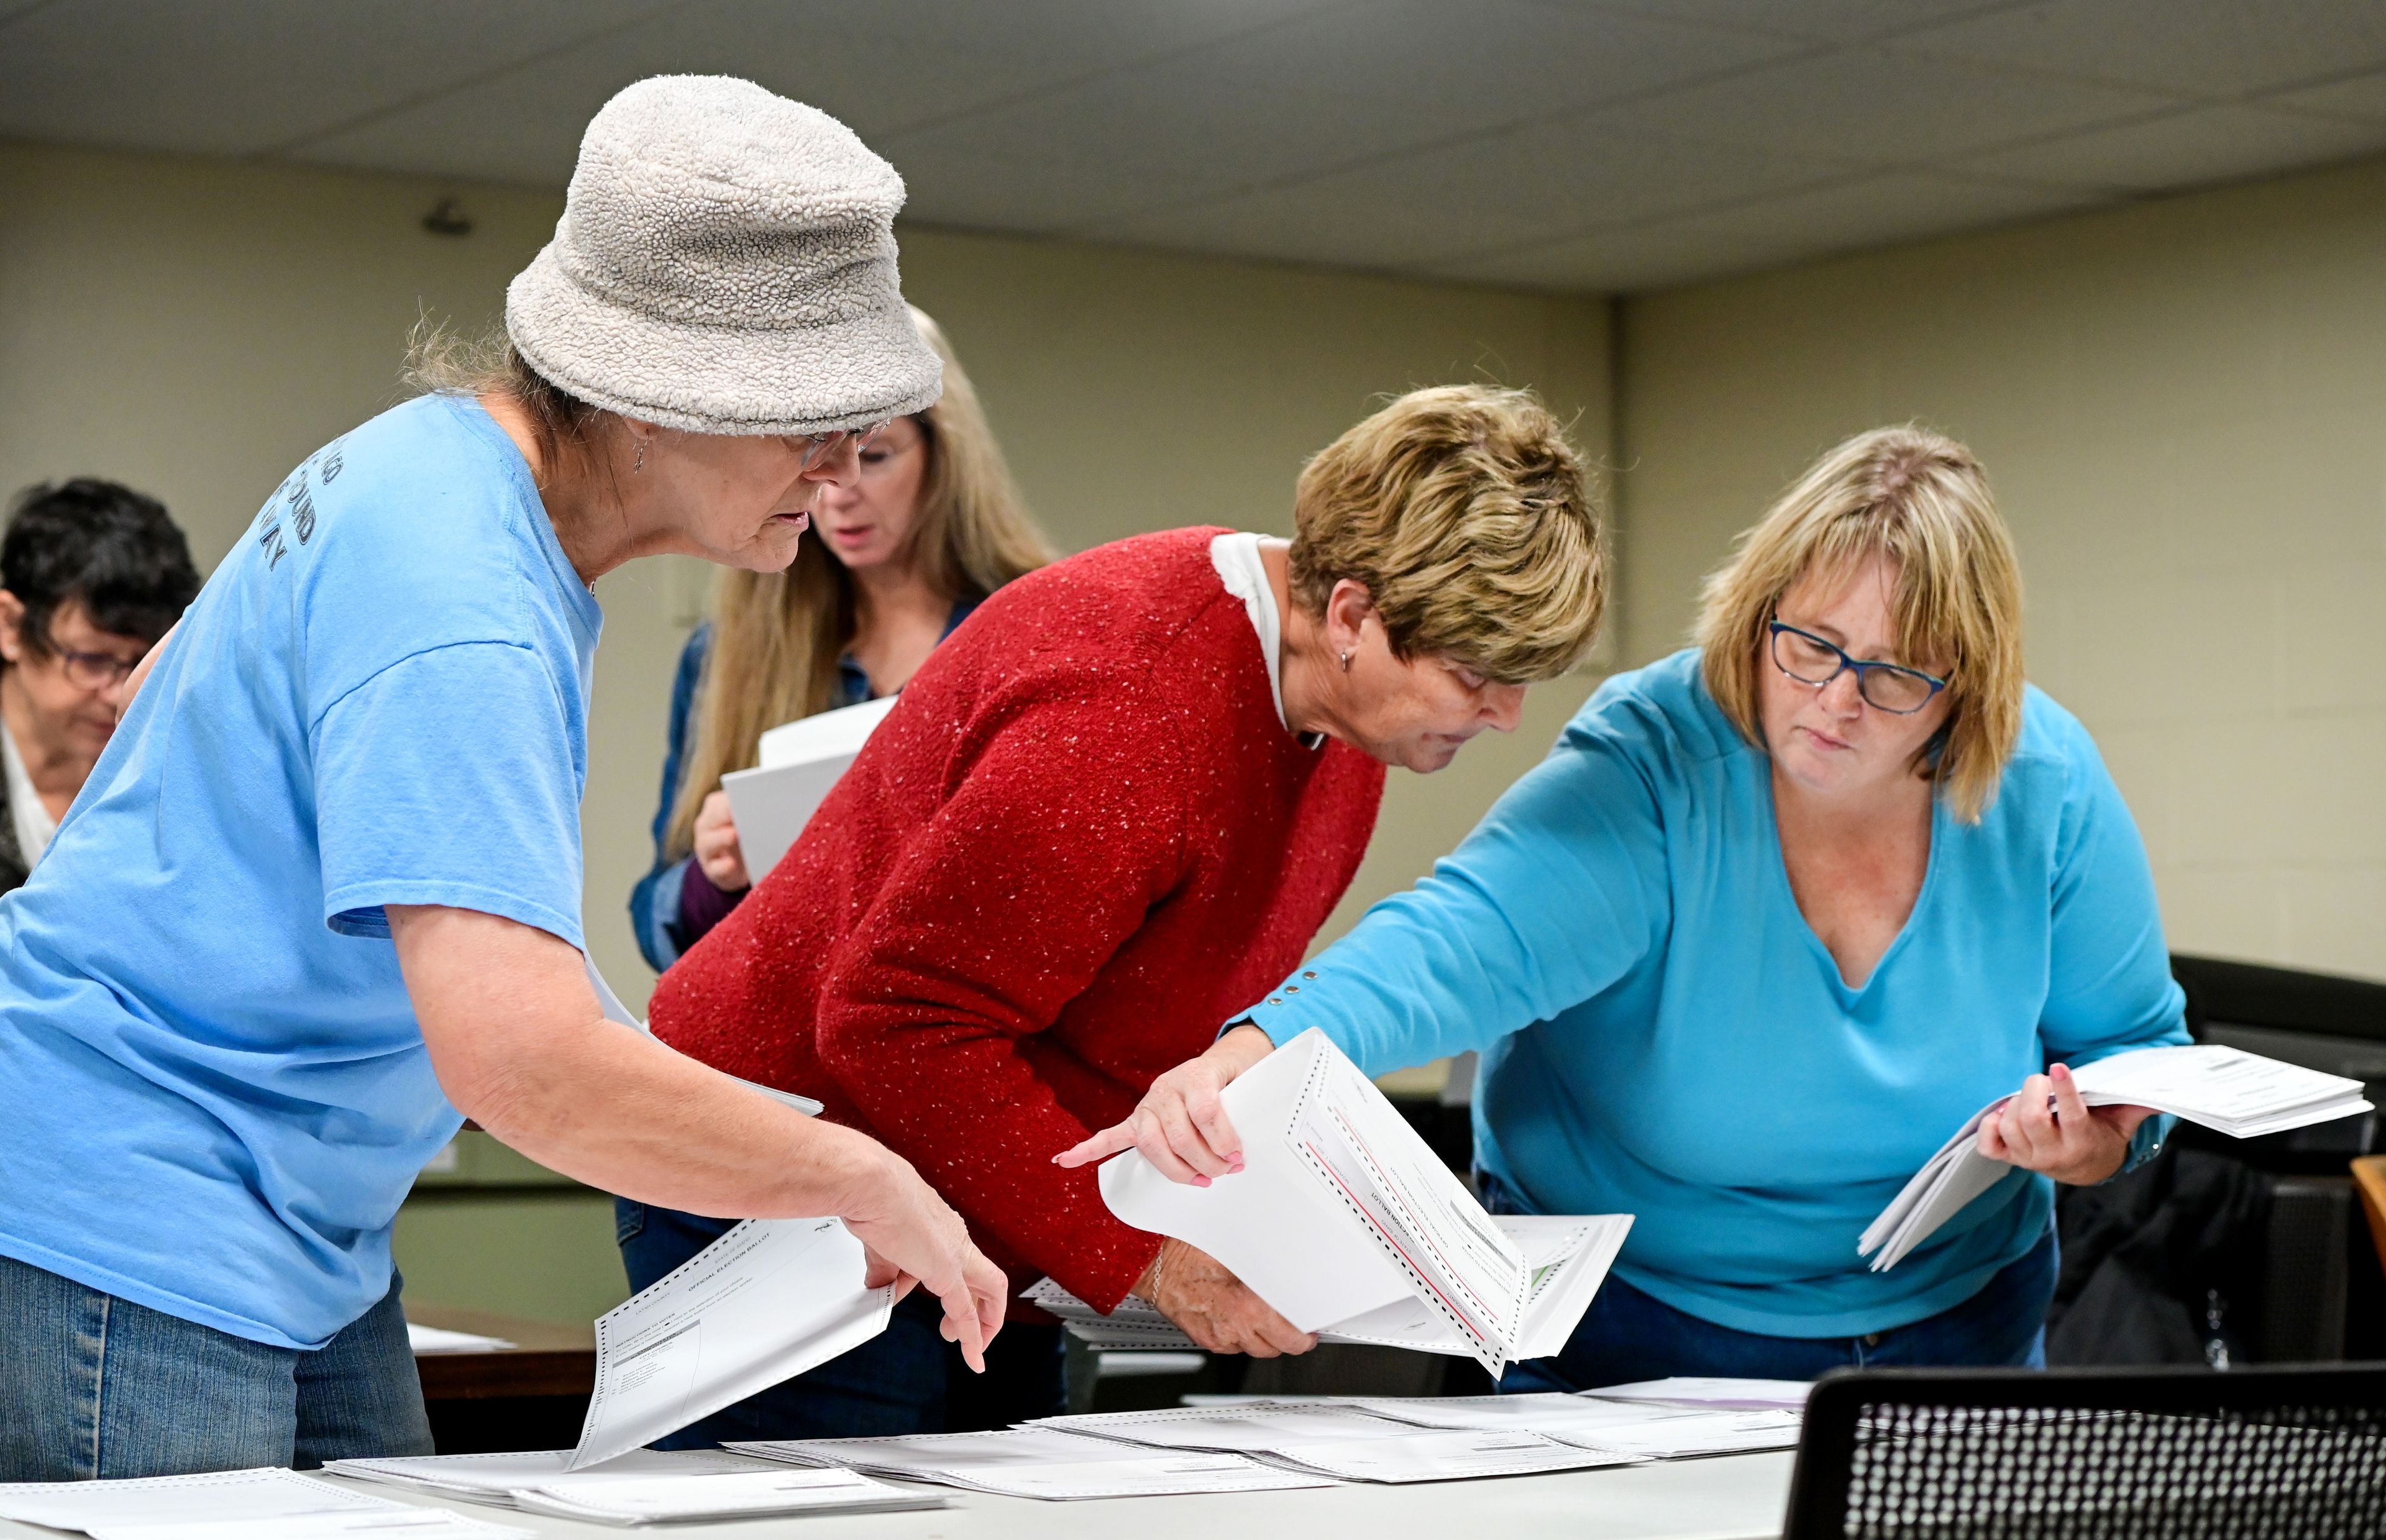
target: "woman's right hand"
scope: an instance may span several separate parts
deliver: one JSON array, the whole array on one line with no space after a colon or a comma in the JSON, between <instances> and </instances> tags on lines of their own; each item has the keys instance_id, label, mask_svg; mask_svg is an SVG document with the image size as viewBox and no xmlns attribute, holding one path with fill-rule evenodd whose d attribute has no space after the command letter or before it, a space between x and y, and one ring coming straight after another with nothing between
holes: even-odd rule
<instances>
[{"instance_id":1,"label":"woman's right hand","mask_svg":"<svg viewBox=\"0 0 2386 1540\"><path fill-rule=\"evenodd\" d=\"M1227 1032L1202 1055L1160 1075L1128 1118L1055 1157L1054 1163L1068 1169L1094 1163L1130 1148L1138 1149L1163 1174L1179 1183L1207 1187L1214 1178L1243 1170L1241 1146L1219 1096L1224 1087L1274 1050L1274 1044L1259 1027L1246 1023Z\"/></svg>"},{"instance_id":2,"label":"woman's right hand","mask_svg":"<svg viewBox=\"0 0 2386 1540\"><path fill-rule=\"evenodd\" d=\"M704 798L695 822L693 835L694 856L708 881L723 893L740 892L750 886L751 879L743 858L729 799L725 791L716 790Z\"/></svg>"},{"instance_id":3,"label":"woman's right hand","mask_svg":"<svg viewBox=\"0 0 2386 1540\"><path fill-rule=\"evenodd\" d=\"M1205 1350L1265 1358L1306 1352L1316 1345L1316 1337L1295 1327L1213 1258L1180 1240L1168 1239L1131 1292L1148 1300Z\"/></svg>"},{"instance_id":4,"label":"woman's right hand","mask_svg":"<svg viewBox=\"0 0 2386 1540\"><path fill-rule=\"evenodd\" d=\"M865 1140L882 1158L874 1167L874 1177L839 1216L866 1249L870 1261L868 1286L895 1285L899 1298L913 1280L937 1297L945 1308L940 1334L958 1345L972 1370L985 1372L984 1349L1002 1325L1011 1287L1005 1275L973 1246L962 1219L898 1156Z\"/></svg>"}]
</instances>

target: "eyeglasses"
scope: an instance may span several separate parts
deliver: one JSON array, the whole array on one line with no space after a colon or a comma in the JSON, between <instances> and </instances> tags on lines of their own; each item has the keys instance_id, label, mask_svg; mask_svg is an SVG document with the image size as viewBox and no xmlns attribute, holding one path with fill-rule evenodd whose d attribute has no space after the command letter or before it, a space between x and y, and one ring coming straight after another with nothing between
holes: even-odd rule
<instances>
[{"instance_id":1,"label":"eyeglasses","mask_svg":"<svg viewBox=\"0 0 2386 1540\"><path fill-rule=\"evenodd\" d=\"M61 650L56 654L69 682L81 690L94 691L113 688L126 679L138 665L138 659L129 661L110 654Z\"/></svg>"},{"instance_id":2,"label":"eyeglasses","mask_svg":"<svg viewBox=\"0 0 2386 1540\"><path fill-rule=\"evenodd\" d=\"M1928 673L1890 663L1855 659L1828 640L1774 620L1768 622L1773 660L1785 676L1820 690L1848 670L1856 672L1859 694L1867 705L1893 714L1912 714L1923 708L1949 682Z\"/></svg>"},{"instance_id":3,"label":"eyeglasses","mask_svg":"<svg viewBox=\"0 0 2386 1540\"><path fill-rule=\"evenodd\" d=\"M890 426L892 419L856 430L835 430L814 435L780 435L782 443L792 451L800 454L800 471L809 471L814 469L830 454L850 438L858 449L867 447Z\"/></svg>"}]
</instances>

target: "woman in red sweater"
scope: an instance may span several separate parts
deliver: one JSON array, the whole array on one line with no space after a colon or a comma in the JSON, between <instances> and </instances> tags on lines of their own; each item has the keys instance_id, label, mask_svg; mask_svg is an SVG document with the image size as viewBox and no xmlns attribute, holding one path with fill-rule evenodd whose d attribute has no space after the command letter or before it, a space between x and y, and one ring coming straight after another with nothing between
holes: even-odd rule
<instances>
[{"instance_id":1,"label":"woman in red sweater","mask_svg":"<svg viewBox=\"0 0 2386 1540\"><path fill-rule=\"evenodd\" d=\"M1189 1056L1296 966L1363 857L1388 763L1430 773L1483 727L1513 729L1526 684L1568 669L1593 639L1605 587L1596 520L1575 454L1541 404L1521 392L1451 386L1411 394L1347 432L1303 471L1290 545L1212 528L1119 541L1017 580L989 599L925 665L797 845L735 912L662 978L651 1024L669 1044L726 1071L823 1099L831 1119L871 1133L907 1158L969 1221L979 1244L1022 1288L1046 1274L1104 1310L1138 1293L1211 1349L1269 1356L1312 1344L1212 1259L1111 1217L1089 1171L1061 1171L1051 1158L1130 1112L1154 1076ZM1059 1328L1016 1321L990 1351L987 1376L953 1376L931 1313L898 1324L872 1344L698 1424L683 1440L853 1435L995 1426L1062 1409ZM705 1246L726 1223L625 1203L621 1226L632 1283L643 1287Z\"/></svg>"}]
</instances>

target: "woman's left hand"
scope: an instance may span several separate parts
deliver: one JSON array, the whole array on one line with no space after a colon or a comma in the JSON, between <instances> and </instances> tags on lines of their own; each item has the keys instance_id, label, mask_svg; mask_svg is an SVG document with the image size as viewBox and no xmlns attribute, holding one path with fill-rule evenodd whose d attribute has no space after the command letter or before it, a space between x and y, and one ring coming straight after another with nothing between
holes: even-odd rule
<instances>
[{"instance_id":1,"label":"woman's left hand","mask_svg":"<svg viewBox=\"0 0 2386 1540\"><path fill-rule=\"evenodd\" d=\"M2057 1063L2045 1074L2028 1077L2021 1090L1982 1119L1976 1144L1982 1155L2037 1171L2066 1184L2088 1185L2103 1181L2120 1170L2136 1130L2154 1109L2136 1106L2087 1107L2067 1067Z\"/></svg>"}]
</instances>

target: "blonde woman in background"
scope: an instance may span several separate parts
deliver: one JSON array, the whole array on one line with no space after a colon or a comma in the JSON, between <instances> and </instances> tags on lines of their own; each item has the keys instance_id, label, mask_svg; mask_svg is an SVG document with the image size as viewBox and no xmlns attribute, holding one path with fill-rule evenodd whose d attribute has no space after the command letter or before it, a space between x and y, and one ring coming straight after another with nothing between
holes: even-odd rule
<instances>
[{"instance_id":1,"label":"blonde woman in background","mask_svg":"<svg viewBox=\"0 0 2386 1540\"><path fill-rule=\"evenodd\" d=\"M1025 509L970 380L936 321L915 307L911 319L944 362L944 394L933 407L896 421L861 453L859 482L826 489L813 513L815 534L784 572L724 571L716 583L712 620L689 637L674 683L660 803L654 821L657 864L634 890L630 908L642 954L661 971L735 908L759 874L746 869L722 776L755 765L761 733L789 720L898 693L937 645L997 588L1055 557Z\"/></svg>"},{"instance_id":2,"label":"blonde woman in background","mask_svg":"<svg viewBox=\"0 0 2386 1540\"><path fill-rule=\"evenodd\" d=\"M1860 434L1827 454L1786 492L1707 585L1695 646L1606 682L1545 760L1418 887L1386 901L1198 1058L1161 1077L1134 1116L1063 1158L1076 1164L1135 1144L1179 1181L1217 1176L1240 1157L1216 1091L1301 1028L1319 1026L1370 1073L1477 1048L1476 1167L1494 1212L1636 1215L1621 1258L1563 1354L1511 1368L1503 1391L1574 1390L1677 1374L1809 1379L1838 1366L2038 1364L2056 1267L2050 1181L2091 1184L2151 1154L2165 1127L2141 1108L2085 1108L2065 1066L2186 1037L2144 850L2128 809L2079 721L2024 682L2019 573L2010 536L1972 452L1944 436L1903 426ZM2016 1168L1890 1271L1869 1271L1857 1237L1954 1126L2002 1096L1978 1147Z\"/></svg>"}]
</instances>

